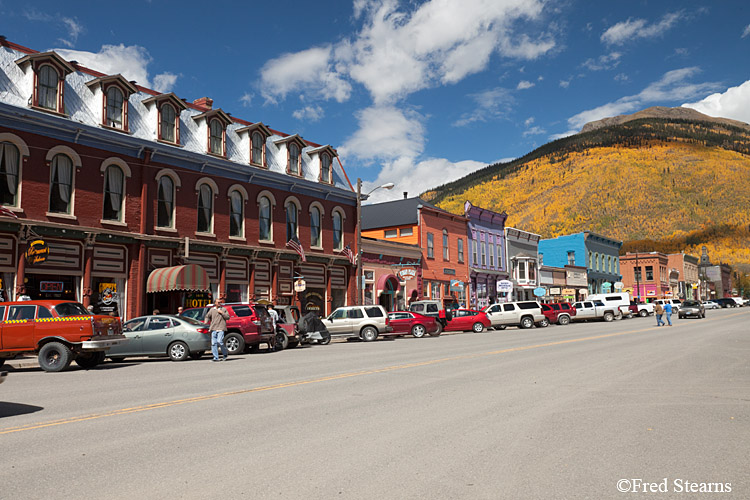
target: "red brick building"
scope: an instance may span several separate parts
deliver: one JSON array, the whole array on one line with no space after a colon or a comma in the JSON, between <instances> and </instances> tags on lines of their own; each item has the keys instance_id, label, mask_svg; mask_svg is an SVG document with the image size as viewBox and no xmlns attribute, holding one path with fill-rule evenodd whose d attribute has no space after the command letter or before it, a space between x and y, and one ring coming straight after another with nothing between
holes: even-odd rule
<instances>
[{"instance_id":1,"label":"red brick building","mask_svg":"<svg viewBox=\"0 0 750 500\"><path fill-rule=\"evenodd\" d=\"M0 105L0 203L16 216L0 216L0 289L5 300L21 297L70 299L130 318L155 310L174 312L178 306L197 306L224 294L231 302L265 298L284 304L305 298L304 303L317 303L323 313L348 303L355 293L352 265L340 252L355 243L356 196L333 148L270 129L261 123L233 118L205 98L189 103L170 93L161 94L114 75L104 75L64 60L55 53L41 53L1 40L0 75L14 91L1 94ZM197 291L184 282L167 290L155 290L149 280L156 273L179 273L182 264L197 264L207 276L211 287ZM42 239L50 250L46 262L33 264L24 256L30 244ZM308 286L302 298L295 295L293 281L303 275ZM301 243L307 262L286 245L294 237Z\"/></svg>"},{"instance_id":2,"label":"red brick building","mask_svg":"<svg viewBox=\"0 0 750 500\"><path fill-rule=\"evenodd\" d=\"M669 260L667 255L659 252L629 252L624 255L620 255L620 270L625 292L629 292L632 297L650 301L659 298L671 298L668 264Z\"/></svg>"}]
</instances>

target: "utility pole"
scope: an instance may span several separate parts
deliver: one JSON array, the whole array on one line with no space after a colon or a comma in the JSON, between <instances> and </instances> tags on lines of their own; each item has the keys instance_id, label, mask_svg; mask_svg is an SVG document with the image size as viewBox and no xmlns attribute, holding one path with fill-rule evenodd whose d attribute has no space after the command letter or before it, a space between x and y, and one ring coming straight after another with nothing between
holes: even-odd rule
<instances>
[{"instance_id":1,"label":"utility pole","mask_svg":"<svg viewBox=\"0 0 750 500\"><path fill-rule=\"evenodd\" d=\"M640 303L640 270L638 258L638 252L636 249L636 259L635 263L634 272L636 282L636 286L637 302Z\"/></svg>"}]
</instances>

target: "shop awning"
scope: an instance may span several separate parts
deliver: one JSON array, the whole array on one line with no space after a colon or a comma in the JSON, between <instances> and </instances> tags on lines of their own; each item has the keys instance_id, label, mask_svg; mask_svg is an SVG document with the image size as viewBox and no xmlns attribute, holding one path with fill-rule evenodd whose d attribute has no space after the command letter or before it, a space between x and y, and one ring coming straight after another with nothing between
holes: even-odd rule
<instances>
[{"instance_id":1,"label":"shop awning","mask_svg":"<svg viewBox=\"0 0 750 500\"><path fill-rule=\"evenodd\" d=\"M209 279L205 270L199 265L192 264L155 269L149 276L147 282L147 293L188 290L186 291L210 291Z\"/></svg>"}]
</instances>

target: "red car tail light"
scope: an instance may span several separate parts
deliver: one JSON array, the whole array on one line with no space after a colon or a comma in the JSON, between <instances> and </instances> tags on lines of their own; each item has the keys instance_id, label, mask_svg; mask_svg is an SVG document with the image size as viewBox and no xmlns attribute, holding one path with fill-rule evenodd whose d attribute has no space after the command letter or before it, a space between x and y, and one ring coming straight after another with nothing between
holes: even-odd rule
<instances>
[{"instance_id":1,"label":"red car tail light","mask_svg":"<svg viewBox=\"0 0 750 500\"><path fill-rule=\"evenodd\" d=\"M210 332L211 331L207 328L198 328L197 331L198 333L205 334L209 334Z\"/></svg>"}]
</instances>

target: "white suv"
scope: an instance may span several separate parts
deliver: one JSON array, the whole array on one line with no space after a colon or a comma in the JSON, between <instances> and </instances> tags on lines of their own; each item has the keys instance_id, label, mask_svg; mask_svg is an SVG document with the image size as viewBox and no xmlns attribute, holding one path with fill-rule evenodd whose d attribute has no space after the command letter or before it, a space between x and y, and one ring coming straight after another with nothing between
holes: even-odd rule
<instances>
[{"instance_id":1,"label":"white suv","mask_svg":"<svg viewBox=\"0 0 750 500\"><path fill-rule=\"evenodd\" d=\"M348 337L357 336L367 342L375 340L381 334L392 332L393 328L389 324L389 320L385 309L379 305L371 305L367 306L348 306L338 308L323 321L331 336L344 336Z\"/></svg>"},{"instance_id":2,"label":"white suv","mask_svg":"<svg viewBox=\"0 0 750 500\"><path fill-rule=\"evenodd\" d=\"M519 328L528 329L535 325L542 326L545 322L546 318L542 311L541 305L535 301L520 301L516 302L499 303L488 306L483 310L487 315L491 322L493 328L503 329L509 326L518 326Z\"/></svg>"}]
</instances>

